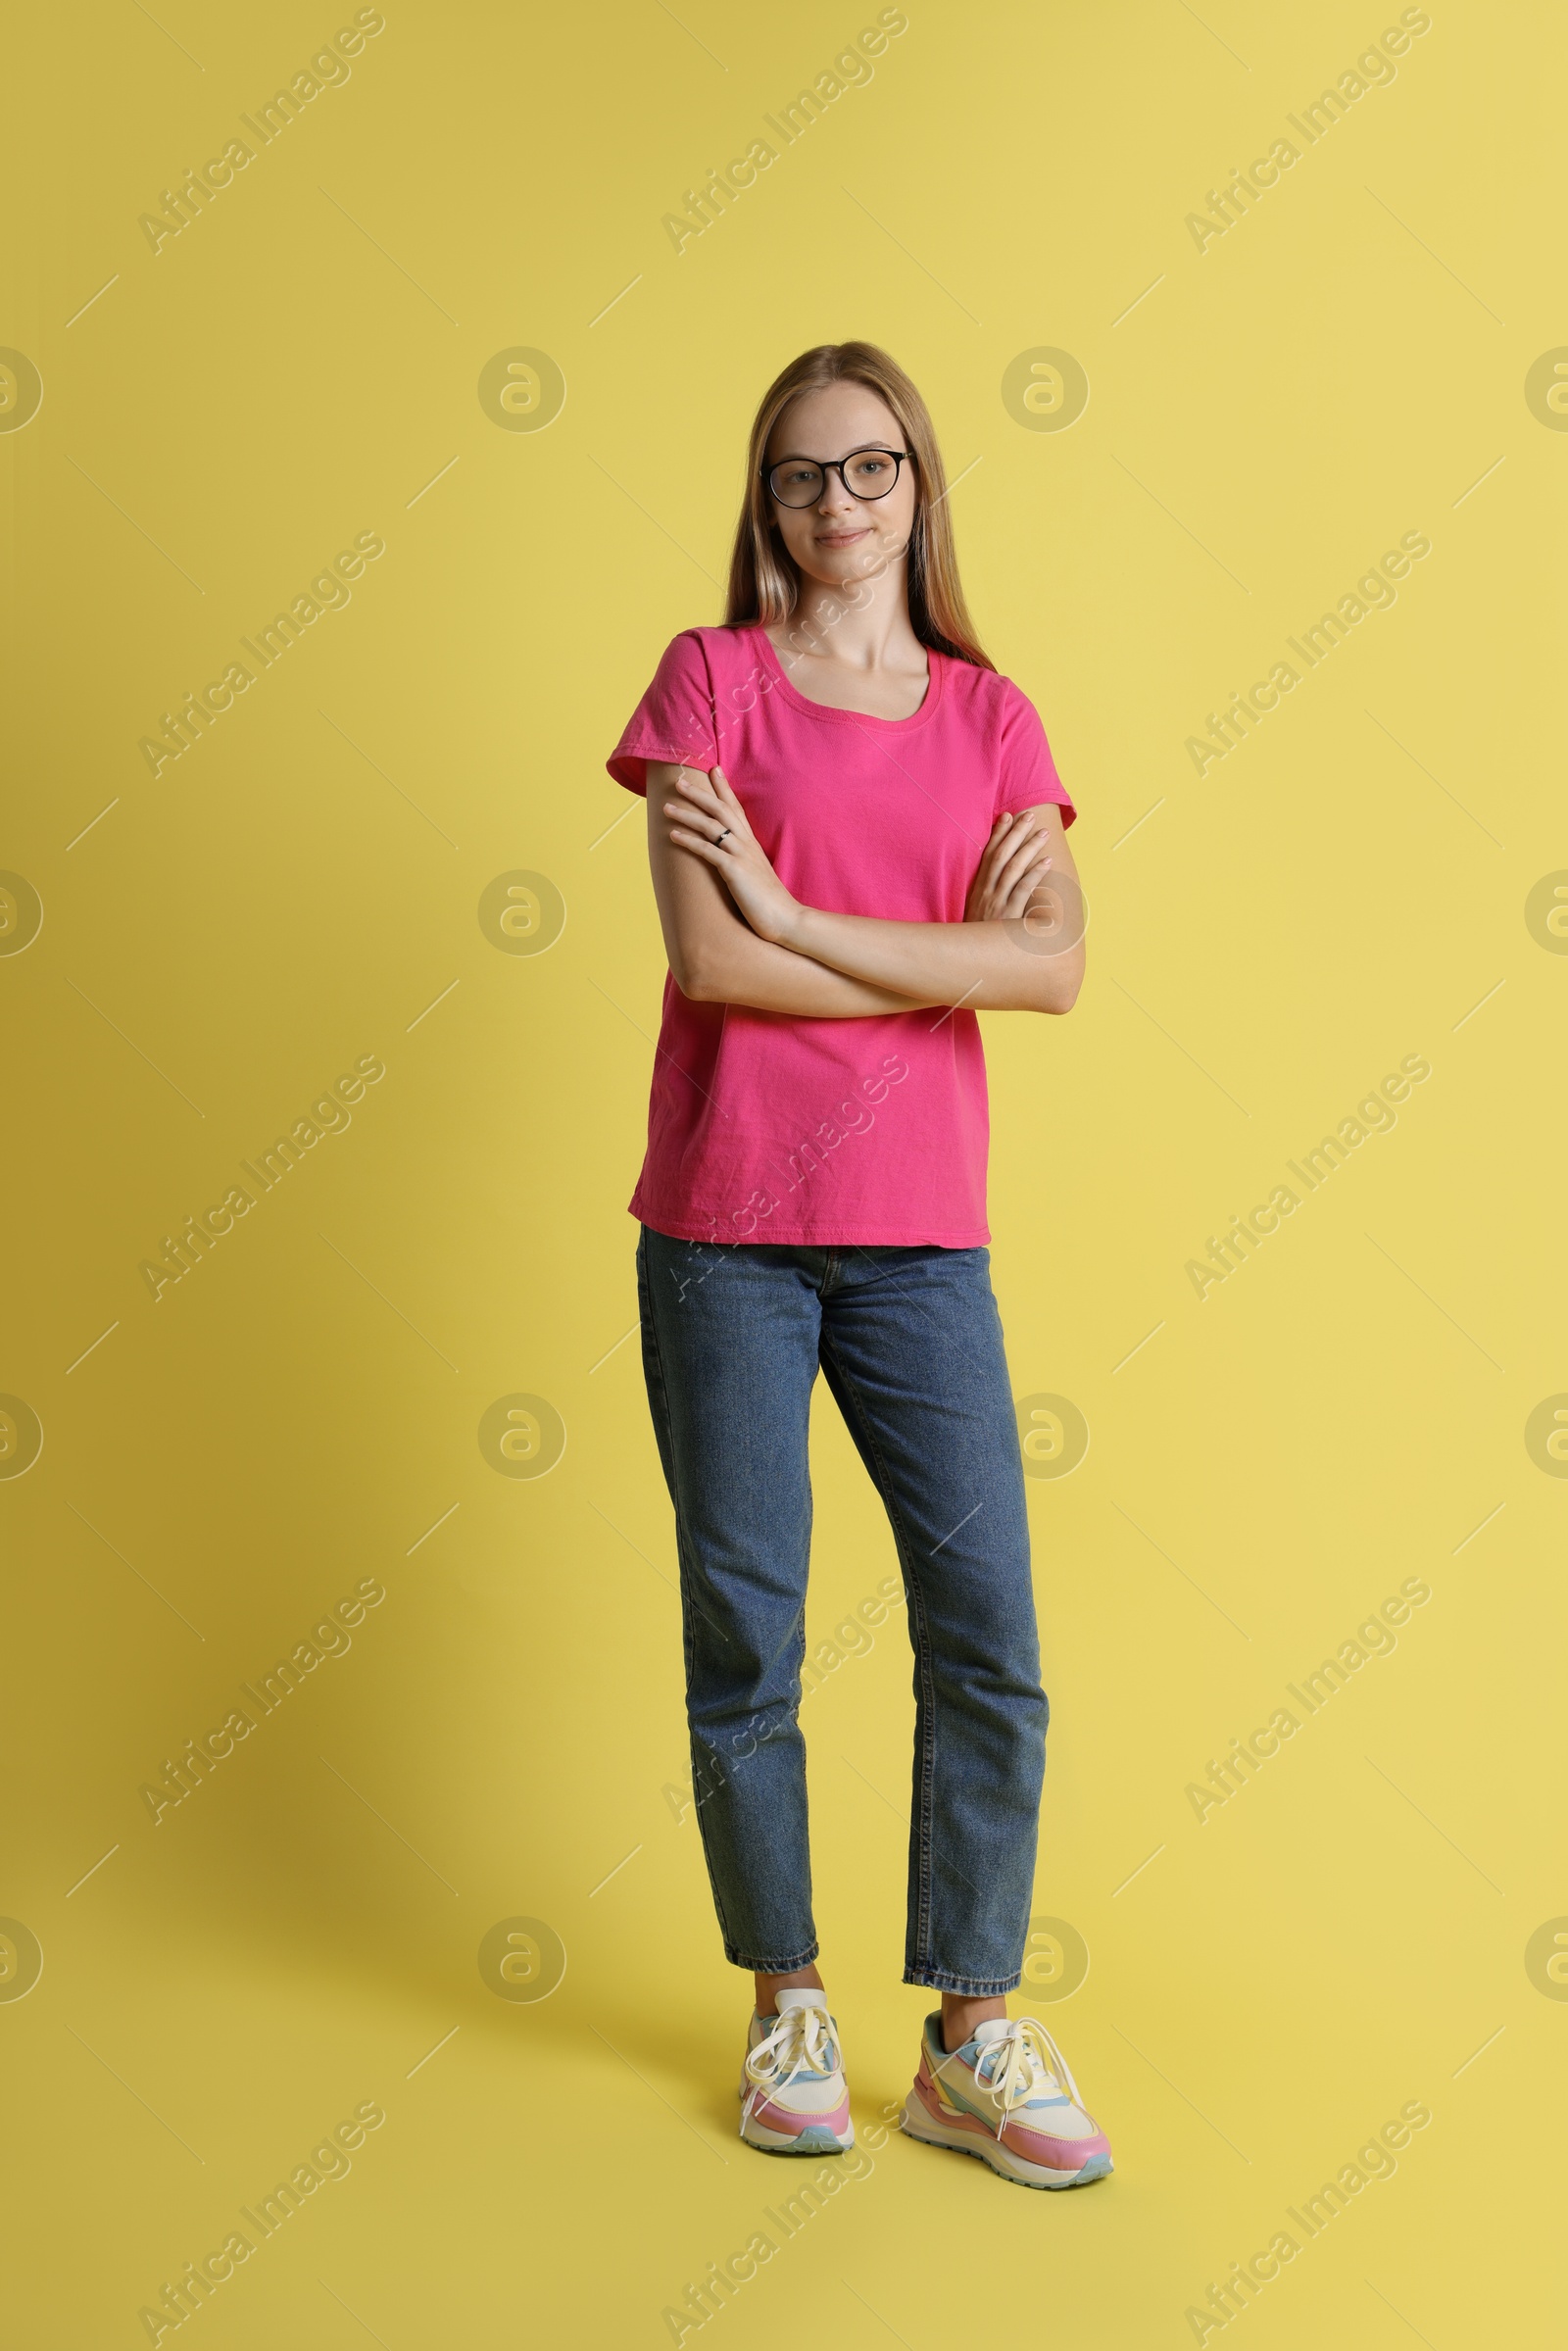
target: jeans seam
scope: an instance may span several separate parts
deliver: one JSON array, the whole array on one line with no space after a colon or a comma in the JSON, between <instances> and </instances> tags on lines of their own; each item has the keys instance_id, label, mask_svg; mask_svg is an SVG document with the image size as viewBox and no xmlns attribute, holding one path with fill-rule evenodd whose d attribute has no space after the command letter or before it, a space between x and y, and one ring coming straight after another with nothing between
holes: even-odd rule
<instances>
[{"instance_id":1,"label":"jeans seam","mask_svg":"<svg viewBox=\"0 0 1568 2351\"><path fill-rule=\"evenodd\" d=\"M831 1357L844 1394L852 1398L876 1469L878 1489L895 1537L916 1635L916 1658L924 1699L925 1733L921 1743L916 1874L917 1902L916 1944L922 1953L928 1946L931 1902L932 1792L937 1736L937 1698L932 1663L932 1642L923 1591L912 1568L914 1553L881 1448L860 1397L859 1390L824 1332L820 1345L824 1357Z\"/></svg>"},{"instance_id":2,"label":"jeans seam","mask_svg":"<svg viewBox=\"0 0 1568 2351\"><path fill-rule=\"evenodd\" d=\"M638 1247L639 1301L651 1355L650 1401L662 1424L669 1465L673 1469L673 1435L669 1414L667 1384L662 1364L651 1275L646 1260L646 1245L640 1236ZM688 1692L693 1679L695 1644L693 1619L697 1611L690 1592L691 1568L681 1509L674 1481L666 1471L675 1524L683 1620L683 1655ZM700 1802L696 1807L705 1862L721 1933L728 1948L733 1942ZM694 1799L698 1742L688 1704L688 1745L694 1771ZM658 1398L655 1404L652 1391L657 1380Z\"/></svg>"}]
</instances>

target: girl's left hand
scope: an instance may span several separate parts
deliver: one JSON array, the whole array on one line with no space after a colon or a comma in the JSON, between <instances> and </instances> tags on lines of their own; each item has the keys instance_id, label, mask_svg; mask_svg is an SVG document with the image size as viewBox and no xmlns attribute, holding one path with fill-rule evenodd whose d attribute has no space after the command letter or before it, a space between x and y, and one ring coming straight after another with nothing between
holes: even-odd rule
<instances>
[{"instance_id":1,"label":"girl's left hand","mask_svg":"<svg viewBox=\"0 0 1568 2351\"><path fill-rule=\"evenodd\" d=\"M664 801L663 813L673 820L669 841L707 861L719 875L743 917L761 939L786 946L801 908L776 875L767 857L757 842L743 808L718 766L704 780L693 771L682 772L675 787L680 799Z\"/></svg>"}]
</instances>

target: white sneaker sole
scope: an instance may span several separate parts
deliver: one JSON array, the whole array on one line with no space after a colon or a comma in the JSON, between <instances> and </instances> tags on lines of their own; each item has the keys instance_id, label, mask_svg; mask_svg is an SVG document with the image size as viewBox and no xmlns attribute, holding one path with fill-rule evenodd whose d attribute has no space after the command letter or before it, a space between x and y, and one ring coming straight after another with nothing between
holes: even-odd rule
<instances>
[{"instance_id":1,"label":"white sneaker sole","mask_svg":"<svg viewBox=\"0 0 1568 2351\"><path fill-rule=\"evenodd\" d=\"M855 2146L855 2136L853 2122L842 2137L820 2125L808 2125L800 2133L781 2133L760 2124L754 2119L742 2128L740 2135L745 2142L760 2151L781 2155L825 2156L848 2152Z\"/></svg>"},{"instance_id":2,"label":"white sneaker sole","mask_svg":"<svg viewBox=\"0 0 1568 2351\"><path fill-rule=\"evenodd\" d=\"M940 2124L911 2090L905 2104L900 2125L905 2133L922 2142L974 2157L1013 2183L1044 2189L1067 2188L1102 2178L1114 2169L1108 2156L1095 2155L1080 2168L1066 2171L1031 2164L1015 2154L978 2122L968 2126Z\"/></svg>"},{"instance_id":3,"label":"white sneaker sole","mask_svg":"<svg viewBox=\"0 0 1568 2351\"><path fill-rule=\"evenodd\" d=\"M800 2132L780 2132L761 2123L754 2116L742 2124L740 2135L745 2142L760 2151L781 2155L831 2155L850 2151L856 2142L853 2119L842 2136L821 2124L808 2123ZM738 2095L744 2100L752 2084L743 2082Z\"/></svg>"}]
</instances>

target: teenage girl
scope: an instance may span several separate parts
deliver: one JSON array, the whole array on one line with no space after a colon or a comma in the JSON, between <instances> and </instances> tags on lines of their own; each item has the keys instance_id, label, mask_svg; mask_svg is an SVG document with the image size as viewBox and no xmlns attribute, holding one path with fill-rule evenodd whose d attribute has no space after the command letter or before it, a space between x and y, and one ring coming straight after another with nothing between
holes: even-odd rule
<instances>
[{"instance_id":1,"label":"teenage girl","mask_svg":"<svg viewBox=\"0 0 1568 2351\"><path fill-rule=\"evenodd\" d=\"M1008 2017L1029 1921L1046 1732L1019 1445L986 1243L987 1092L977 1009L1066 1013L1083 978L1081 901L1064 830L1074 817L1034 707L978 647L959 585L943 466L926 406L905 372L875 346L853 342L806 352L766 391L754 424L724 624L676 636L608 765L615 780L647 797L651 871L668 960L645 1164L634 1196L645 1376L677 1525L695 1798L726 1957L755 1976L740 2135L771 2153L832 2154L854 2144L840 2040L816 1963L800 1700L809 1540L808 1406L820 1368L888 1512L906 1584L916 1699L905 1981L938 1990L902 2127L1035 2187L1074 2186L1111 2170L1110 2152L1042 2024Z\"/></svg>"}]
</instances>

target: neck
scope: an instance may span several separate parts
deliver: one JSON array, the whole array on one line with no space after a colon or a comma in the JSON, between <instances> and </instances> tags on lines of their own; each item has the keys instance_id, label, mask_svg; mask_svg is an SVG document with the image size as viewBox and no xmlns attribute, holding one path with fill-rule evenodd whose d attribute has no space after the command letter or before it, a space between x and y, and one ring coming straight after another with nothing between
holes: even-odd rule
<instances>
[{"instance_id":1,"label":"neck","mask_svg":"<svg viewBox=\"0 0 1568 2351\"><path fill-rule=\"evenodd\" d=\"M841 589L803 577L796 610L775 634L776 647L786 670L805 658L822 659L861 672L919 667L925 654L909 617L905 561L902 556L878 577L862 578Z\"/></svg>"}]
</instances>

